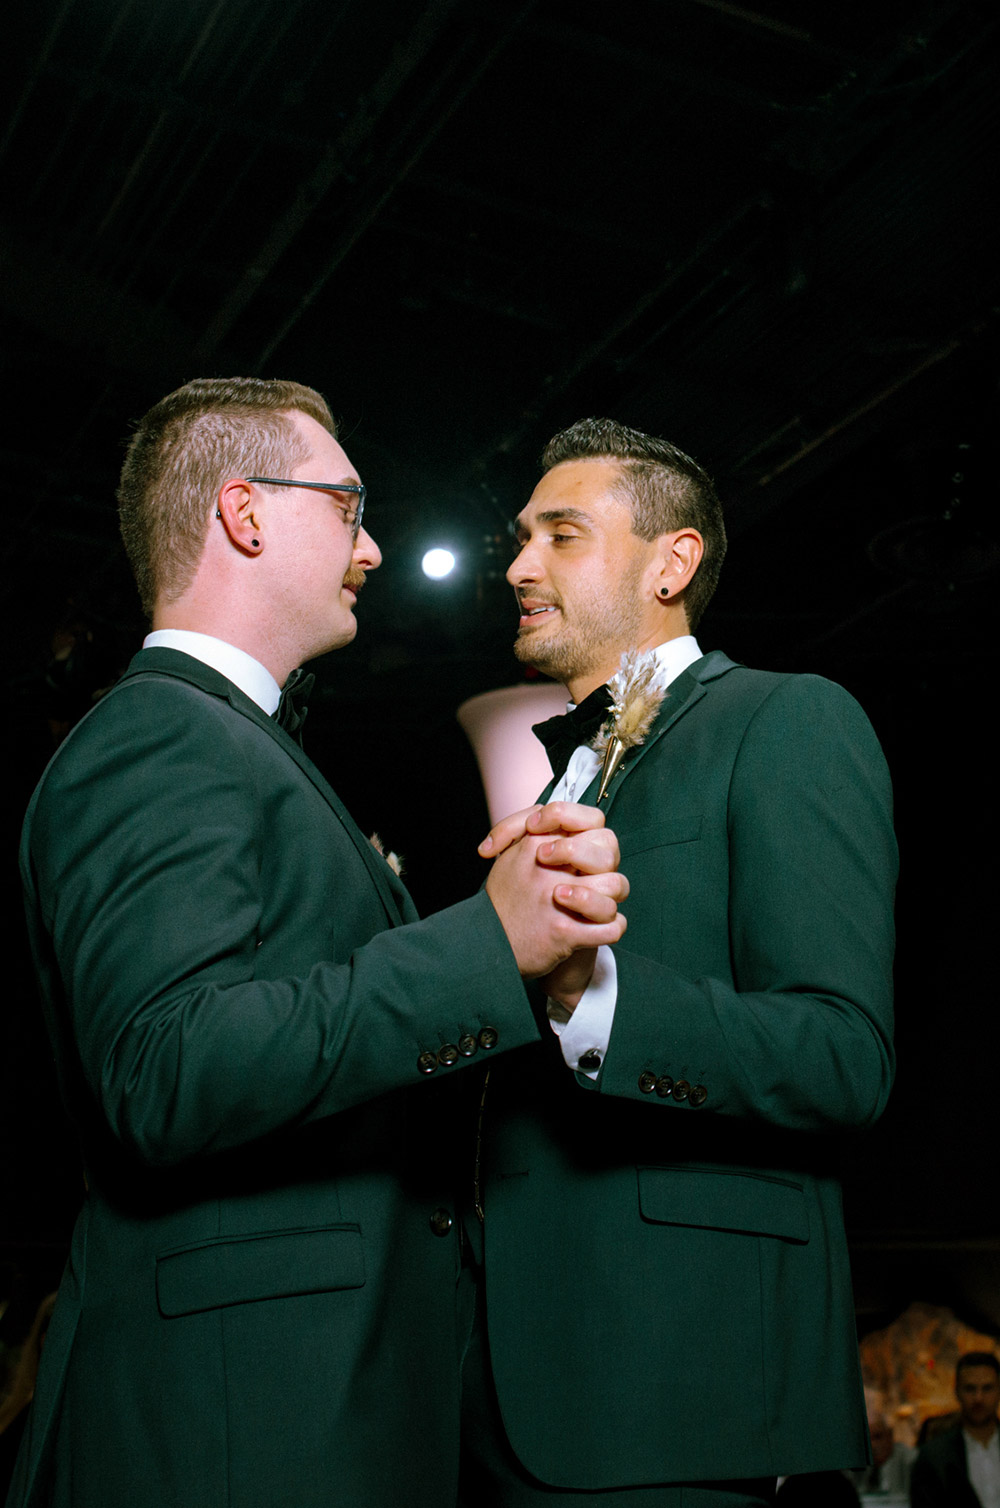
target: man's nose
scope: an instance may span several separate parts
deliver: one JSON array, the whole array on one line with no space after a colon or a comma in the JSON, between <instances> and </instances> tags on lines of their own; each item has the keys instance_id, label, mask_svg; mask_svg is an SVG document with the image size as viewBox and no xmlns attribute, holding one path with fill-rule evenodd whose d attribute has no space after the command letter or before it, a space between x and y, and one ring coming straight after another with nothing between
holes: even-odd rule
<instances>
[{"instance_id":1,"label":"man's nose","mask_svg":"<svg viewBox=\"0 0 1000 1508\"><path fill-rule=\"evenodd\" d=\"M506 578L511 586L515 587L521 582L537 580L539 575L538 565L531 552L530 545L527 543L522 546L512 562L506 573Z\"/></svg>"},{"instance_id":2,"label":"man's nose","mask_svg":"<svg viewBox=\"0 0 1000 1508\"><path fill-rule=\"evenodd\" d=\"M365 570L373 570L378 568L382 561L381 551L374 540L362 526L359 531L357 539L354 544L352 559L354 564Z\"/></svg>"}]
</instances>

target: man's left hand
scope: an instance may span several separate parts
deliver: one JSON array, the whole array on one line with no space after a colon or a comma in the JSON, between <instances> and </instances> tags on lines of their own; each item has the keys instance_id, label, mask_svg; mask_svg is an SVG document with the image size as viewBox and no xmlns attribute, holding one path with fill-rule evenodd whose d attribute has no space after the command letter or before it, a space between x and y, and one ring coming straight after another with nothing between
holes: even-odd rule
<instances>
[{"instance_id":1,"label":"man's left hand","mask_svg":"<svg viewBox=\"0 0 1000 1508\"><path fill-rule=\"evenodd\" d=\"M619 902L627 897L629 887L626 876L616 873L620 860L617 836L605 824L605 814L599 809L577 803L559 801L524 809L501 820L479 846L481 857L493 858L527 835L553 834L552 839L537 846L536 862L541 865L588 877L588 888L611 894L610 883L616 881L614 893ZM572 1012L591 981L597 954L596 949L579 949L540 981L549 996Z\"/></svg>"}]
</instances>

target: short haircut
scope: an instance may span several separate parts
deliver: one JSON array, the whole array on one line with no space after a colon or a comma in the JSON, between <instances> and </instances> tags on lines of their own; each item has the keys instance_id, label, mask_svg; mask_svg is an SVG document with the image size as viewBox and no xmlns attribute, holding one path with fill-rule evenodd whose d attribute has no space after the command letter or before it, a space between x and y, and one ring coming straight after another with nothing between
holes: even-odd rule
<instances>
[{"instance_id":1,"label":"short haircut","mask_svg":"<svg viewBox=\"0 0 1000 1508\"><path fill-rule=\"evenodd\" d=\"M990 1367L1000 1380L1000 1360L995 1353L987 1351L972 1351L959 1357L956 1364L956 1387L961 1372L972 1367Z\"/></svg>"},{"instance_id":2,"label":"short haircut","mask_svg":"<svg viewBox=\"0 0 1000 1508\"><path fill-rule=\"evenodd\" d=\"M684 528L696 528L704 539L704 554L697 571L683 594L689 628L694 631L715 591L727 544L721 504L709 476L693 459L668 441L653 437L606 418L590 418L579 421L553 437L543 452L542 465L544 473L565 461L584 459L609 459L621 462L622 493L632 512L632 532L650 542L661 534Z\"/></svg>"},{"instance_id":3,"label":"short haircut","mask_svg":"<svg viewBox=\"0 0 1000 1508\"><path fill-rule=\"evenodd\" d=\"M325 399L315 390L293 382L252 378L196 379L161 399L139 422L127 450L117 493L121 533L146 614L151 618L157 600L176 601L190 585L202 554L219 488L228 478L243 475L285 476L309 454L288 415L294 410L307 414L335 436L337 429Z\"/></svg>"}]
</instances>

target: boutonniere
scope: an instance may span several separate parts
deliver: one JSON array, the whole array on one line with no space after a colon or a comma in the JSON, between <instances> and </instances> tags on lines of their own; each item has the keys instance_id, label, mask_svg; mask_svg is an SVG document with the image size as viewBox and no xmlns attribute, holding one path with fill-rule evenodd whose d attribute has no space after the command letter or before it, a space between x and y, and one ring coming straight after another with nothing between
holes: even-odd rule
<instances>
[{"instance_id":1,"label":"boutonniere","mask_svg":"<svg viewBox=\"0 0 1000 1508\"><path fill-rule=\"evenodd\" d=\"M604 758L597 801L602 800L627 751L642 744L666 695L665 673L651 650L644 653L632 650L622 654L620 668L607 684L611 699L610 715L591 745Z\"/></svg>"},{"instance_id":2,"label":"boutonniere","mask_svg":"<svg viewBox=\"0 0 1000 1508\"><path fill-rule=\"evenodd\" d=\"M386 852L383 841L377 833L373 833L369 841L378 854L383 857L396 876L401 878L403 873L403 859L393 851Z\"/></svg>"}]
</instances>

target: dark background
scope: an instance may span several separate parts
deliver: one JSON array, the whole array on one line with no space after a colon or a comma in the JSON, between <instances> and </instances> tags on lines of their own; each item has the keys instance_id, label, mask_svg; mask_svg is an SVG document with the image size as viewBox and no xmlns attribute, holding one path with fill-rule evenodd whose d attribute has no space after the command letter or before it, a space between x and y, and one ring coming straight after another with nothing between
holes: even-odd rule
<instances>
[{"instance_id":1,"label":"dark background","mask_svg":"<svg viewBox=\"0 0 1000 1508\"><path fill-rule=\"evenodd\" d=\"M386 557L360 602L358 642L321 663L308 746L361 821L407 857L410 887L425 910L460 897L480 881L474 845L487 826L474 763L453 712L468 695L517 680L507 524L535 484L539 451L553 431L587 413L607 414L680 443L714 474L728 509L731 554L699 640L758 667L817 671L844 683L867 707L895 773L901 850L898 1087L883 1123L848 1155L847 1199L862 1329L882 1322L919 1297L1000 1329L1000 1227L996 1207L996 995L993 966L994 607L1000 558L995 490L998 221L995 206L998 23L995 3L875 0L864 6L764 0L43 0L7 16L0 112L0 357L4 370L2 586L7 678L5 899L11 984L0 1019L3 1237L0 1248L42 1290L57 1271L79 1193L76 1157L59 1112L25 956L13 854L23 808L56 738L127 663L144 630L115 530L114 485L129 425L158 397L196 374L292 376L325 392L371 495L366 518ZM436 586L419 575L421 550L442 541L460 553L457 576Z\"/></svg>"}]
</instances>

